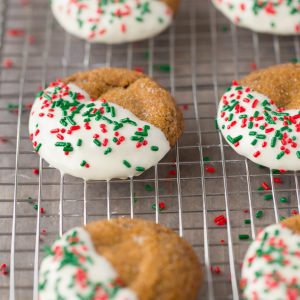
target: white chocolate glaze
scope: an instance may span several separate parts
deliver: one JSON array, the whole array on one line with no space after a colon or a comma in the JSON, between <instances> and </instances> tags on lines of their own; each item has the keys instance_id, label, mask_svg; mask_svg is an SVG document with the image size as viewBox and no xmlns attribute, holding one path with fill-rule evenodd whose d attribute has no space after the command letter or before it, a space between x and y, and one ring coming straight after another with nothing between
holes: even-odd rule
<instances>
[{"instance_id":1,"label":"white chocolate glaze","mask_svg":"<svg viewBox=\"0 0 300 300\"><path fill-rule=\"evenodd\" d=\"M80 300L84 299L89 300L95 299L118 300L137 300L136 294L130 289L125 287L118 275L116 271L108 260L96 252L91 239L89 233L81 227L77 227L68 231L49 248L47 249L48 254L41 263L39 281L39 300Z\"/></svg>"},{"instance_id":2,"label":"white chocolate glaze","mask_svg":"<svg viewBox=\"0 0 300 300\"><path fill-rule=\"evenodd\" d=\"M299 35L300 31L300 8L299 10L300 0L294 0L290 1L284 0L264 0L260 1L256 0L211 0L217 8L235 24L239 26L248 28L254 31L266 33L270 33L284 35L290 35L295 34Z\"/></svg>"},{"instance_id":3,"label":"white chocolate glaze","mask_svg":"<svg viewBox=\"0 0 300 300\"><path fill-rule=\"evenodd\" d=\"M120 1L104 0L52 0L51 4L53 13L60 24L65 30L78 37L94 42L113 44L135 41L152 37L160 33L164 30L171 24L173 16L173 12L164 2L157 0L124 0Z\"/></svg>"},{"instance_id":4,"label":"white chocolate glaze","mask_svg":"<svg viewBox=\"0 0 300 300\"><path fill-rule=\"evenodd\" d=\"M244 299L249 300L300 300L300 236L281 224L275 224L265 228L257 237L255 241L253 241L248 250L243 263L241 285L243 292Z\"/></svg>"},{"instance_id":5,"label":"white chocolate glaze","mask_svg":"<svg viewBox=\"0 0 300 300\"><path fill-rule=\"evenodd\" d=\"M239 154L244 156L256 163L267 167L271 169L288 170L300 170L300 153L299 149L300 141L300 114L298 109L286 110L279 108L266 96L254 91L249 88L234 84L222 97L219 105L217 119L218 125L224 137L232 148Z\"/></svg>"},{"instance_id":6,"label":"white chocolate glaze","mask_svg":"<svg viewBox=\"0 0 300 300\"><path fill-rule=\"evenodd\" d=\"M158 163L170 149L169 143L162 131L153 125L139 119L129 111L116 104L110 103L104 99L92 100L86 92L73 84L66 85L61 82L55 82L42 92L39 93L32 107L29 124L30 137L37 152L44 159L52 166L58 169L64 174L68 174L88 180L109 180L116 177L122 179L139 175L144 171Z\"/></svg>"}]
</instances>

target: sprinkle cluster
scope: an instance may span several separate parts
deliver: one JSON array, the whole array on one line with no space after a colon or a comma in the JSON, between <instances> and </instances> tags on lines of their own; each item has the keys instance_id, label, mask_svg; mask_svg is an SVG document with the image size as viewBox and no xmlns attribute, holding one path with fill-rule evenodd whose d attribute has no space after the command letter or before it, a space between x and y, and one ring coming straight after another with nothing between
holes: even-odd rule
<instances>
[{"instance_id":1,"label":"sprinkle cluster","mask_svg":"<svg viewBox=\"0 0 300 300\"><path fill-rule=\"evenodd\" d=\"M57 240L52 247L45 247L47 255L42 264L39 281L39 299L56 299L65 300L70 299L93 300L107 300L111 299L130 300L136 300L136 298L130 290L124 288L124 284L121 279L117 276L111 265L106 262L104 258L98 255L94 250L87 232L80 228L76 228L63 235L61 239Z\"/></svg>"},{"instance_id":2,"label":"sprinkle cluster","mask_svg":"<svg viewBox=\"0 0 300 300\"><path fill-rule=\"evenodd\" d=\"M50 127L49 132L42 132L51 136L47 139L47 143L53 141L53 146L67 158L84 146L89 146L96 150L97 155L102 156L109 156L125 143L131 143L133 148L137 151L146 148L152 153L160 151L159 147L150 140L148 142L148 136L153 127L149 125L138 126L137 122L130 118L119 118L117 106L102 99L98 100L94 99L86 99L86 96L78 92L72 91L69 86L59 81L50 84L49 88L38 93L36 101L40 102L40 107L37 109L33 108L31 115L35 115L36 121L34 128L29 134L36 152L40 151L42 147L48 147L40 141L42 127L45 128L45 124L40 126L41 120L50 119L56 119L55 127ZM132 153L127 157L123 157L120 161L120 168L133 169L137 172L141 172L145 171L145 167L140 165L133 165L131 162ZM82 160L78 161L78 168L92 168L91 157L85 156ZM74 136L79 138L74 140ZM57 123L61 126L56 127Z\"/></svg>"},{"instance_id":3,"label":"sprinkle cluster","mask_svg":"<svg viewBox=\"0 0 300 300\"><path fill-rule=\"evenodd\" d=\"M300 237L289 229L280 224L276 224L268 227L260 233L255 241L251 245L247 253L243 264L241 286L245 299L282 299L295 300L300 298L300 278L299 274L300 262Z\"/></svg>"},{"instance_id":4,"label":"sprinkle cluster","mask_svg":"<svg viewBox=\"0 0 300 300\"><path fill-rule=\"evenodd\" d=\"M218 124L224 136L233 148L239 152L238 148L244 148L239 150L250 159L256 161L264 154L264 161L260 163L273 169L280 169L273 166L274 162L283 160L283 158L290 157L290 162L286 169L290 169L297 166L293 165L292 161L298 161L300 158L300 152L298 149L299 143L300 121L300 111L296 110L287 110L277 107L272 100L261 94L257 93L246 87L240 86L235 81L223 96L220 103L218 115Z\"/></svg>"},{"instance_id":5,"label":"sprinkle cluster","mask_svg":"<svg viewBox=\"0 0 300 300\"><path fill-rule=\"evenodd\" d=\"M69 13L73 10L75 10L78 29L87 28L89 32L88 39L93 40L97 37L106 35L108 31L108 25L112 26L116 20L121 21L119 31L125 34L128 30L128 26L133 25L128 20L133 18L136 26L144 22L144 18L148 15L152 14L151 7L151 1L147 0L95 0L96 4L94 13L87 18L84 16L85 12L95 7L93 1L87 0L69 0L66 8L66 12ZM164 23L165 19L161 16L157 16L157 23ZM167 8L163 15L168 16L172 15L172 11ZM100 20L105 17L109 17L108 24ZM114 3L119 5L114 7Z\"/></svg>"},{"instance_id":6,"label":"sprinkle cluster","mask_svg":"<svg viewBox=\"0 0 300 300\"><path fill-rule=\"evenodd\" d=\"M253 17L257 17L262 15L265 16L264 21L271 31L273 28L275 31L282 26L282 30L288 30L284 23L287 20L282 20L282 11L286 12L286 18L299 17L294 19L293 28L290 29L295 33L300 33L300 0L251 0L253 1L245 0L214 0L216 6L221 8L223 6L232 19L233 22L237 24L246 24L247 22L246 18L250 18L250 13ZM257 27L261 26L261 28L265 26L265 24L252 24L253 27L257 26Z\"/></svg>"}]
</instances>

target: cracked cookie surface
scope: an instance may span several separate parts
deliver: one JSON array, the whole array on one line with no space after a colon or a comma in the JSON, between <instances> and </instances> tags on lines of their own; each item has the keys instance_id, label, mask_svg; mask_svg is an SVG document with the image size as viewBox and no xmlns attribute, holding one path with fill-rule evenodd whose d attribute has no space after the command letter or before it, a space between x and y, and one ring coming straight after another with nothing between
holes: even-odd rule
<instances>
[{"instance_id":1,"label":"cracked cookie surface","mask_svg":"<svg viewBox=\"0 0 300 300\"><path fill-rule=\"evenodd\" d=\"M109 180L113 178L119 178L123 179L139 175L159 162L176 142L182 132L183 126L182 114L177 107L171 95L154 81L145 75L125 69L103 68L74 74L61 81L52 82L45 90L38 93L31 111L29 126L30 137L36 152L52 166L58 169L64 174L68 174L88 180Z\"/></svg>"}]
</instances>

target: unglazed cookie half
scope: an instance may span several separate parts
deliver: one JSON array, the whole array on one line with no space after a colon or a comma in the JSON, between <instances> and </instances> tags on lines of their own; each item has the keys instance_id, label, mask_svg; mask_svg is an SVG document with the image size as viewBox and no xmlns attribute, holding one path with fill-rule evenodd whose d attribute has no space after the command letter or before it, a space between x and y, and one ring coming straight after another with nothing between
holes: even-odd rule
<instances>
[{"instance_id":1,"label":"unglazed cookie half","mask_svg":"<svg viewBox=\"0 0 300 300\"><path fill-rule=\"evenodd\" d=\"M300 35L300 18L299 1L297 0L287 1L261 0L212 0L217 9L218 9L235 24L239 26L248 28L254 31L259 32L286 35Z\"/></svg>"},{"instance_id":2,"label":"unglazed cookie half","mask_svg":"<svg viewBox=\"0 0 300 300\"><path fill-rule=\"evenodd\" d=\"M241 287L243 291L244 300L261 299L265 300L284 299L300 299L300 234L300 216L299 215L286 219L281 223L270 225L260 232L255 240L250 246L245 257L242 268L242 272Z\"/></svg>"},{"instance_id":3,"label":"unglazed cookie half","mask_svg":"<svg viewBox=\"0 0 300 300\"><path fill-rule=\"evenodd\" d=\"M196 298L202 277L200 266L197 258L191 246L171 230L148 221L124 219L115 219L108 221L99 221L88 224L85 228L78 227L70 230L54 243L48 250L48 254L43 260L40 268L39 295L39 300L68 299L146 300L192 300Z\"/></svg>"},{"instance_id":4,"label":"unglazed cookie half","mask_svg":"<svg viewBox=\"0 0 300 300\"><path fill-rule=\"evenodd\" d=\"M64 29L77 37L93 42L113 44L135 41L152 37L160 33L164 30L171 24L174 14L177 10L179 4L179 0L107 0L52 0L51 5L53 13L57 20Z\"/></svg>"},{"instance_id":5,"label":"unglazed cookie half","mask_svg":"<svg viewBox=\"0 0 300 300\"><path fill-rule=\"evenodd\" d=\"M235 151L256 163L267 167L271 169L292 170L300 170L300 153L299 149L300 143L300 64L287 64L272 67L254 72L238 82L233 82L232 86L228 89L222 97L219 105L217 119L218 125L224 137Z\"/></svg>"},{"instance_id":6,"label":"unglazed cookie half","mask_svg":"<svg viewBox=\"0 0 300 300\"><path fill-rule=\"evenodd\" d=\"M36 151L44 159L52 166L58 169L64 174L68 174L88 180L109 180L113 178L126 178L139 175L149 168L157 164L177 141L182 132L183 124L182 115L170 94L151 79L140 73L124 69L103 68L90 71L77 73L61 81L53 82L43 91L39 92L32 108L29 123L30 138Z\"/></svg>"}]
</instances>

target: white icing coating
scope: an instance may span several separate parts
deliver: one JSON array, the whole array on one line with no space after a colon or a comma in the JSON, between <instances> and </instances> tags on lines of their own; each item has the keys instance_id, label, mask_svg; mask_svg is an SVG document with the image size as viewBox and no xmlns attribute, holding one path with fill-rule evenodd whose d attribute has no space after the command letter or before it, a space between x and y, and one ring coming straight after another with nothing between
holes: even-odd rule
<instances>
[{"instance_id":1,"label":"white icing coating","mask_svg":"<svg viewBox=\"0 0 300 300\"><path fill-rule=\"evenodd\" d=\"M290 110L279 109L268 97L245 87L234 85L223 95L219 105L217 119L219 128L231 147L238 153L246 157L256 163L267 167L271 169L288 170L300 170L300 154L299 150L300 134L300 117L299 110L292 109ZM230 137L235 138L240 137L237 143L230 141Z\"/></svg>"},{"instance_id":2,"label":"white icing coating","mask_svg":"<svg viewBox=\"0 0 300 300\"><path fill-rule=\"evenodd\" d=\"M52 0L52 10L54 15L60 24L65 30L78 37L94 42L113 44L135 41L152 37L160 33L168 27L172 21L173 14L170 8L164 2L157 0L125 0L121 1L103 0Z\"/></svg>"},{"instance_id":3,"label":"white icing coating","mask_svg":"<svg viewBox=\"0 0 300 300\"><path fill-rule=\"evenodd\" d=\"M299 11L300 0L295 0L289 1L285 0L281 1L269 0L264 0L260 1L254 0L211 0L217 8L234 23L239 26L248 28L254 31L266 33L270 33L283 35L300 34L300 9Z\"/></svg>"},{"instance_id":4,"label":"white icing coating","mask_svg":"<svg viewBox=\"0 0 300 300\"><path fill-rule=\"evenodd\" d=\"M96 252L91 239L89 233L81 227L77 227L66 232L61 238L56 241L48 251L48 256L45 257L41 264L39 282L39 300L67 300L84 299L129 300L137 300L136 294L128 288L124 287L120 280L116 271L108 260Z\"/></svg>"},{"instance_id":5,"label":"white icing coating","mask_svg":"<svg viewBox=\"0 0 300 300\"><path fill-rule=\"evenodd\" d=\"M129 111L118 105L107 102L103 103L99 100L90 99L89 95L83 90L73 84L55 83L44 91L42 95L38 95L33 105L29 122L30 137L35 148L38 147L38 154L52 166L59 169L63 174L65 173L88 180L109 180L113 178L126 178L139 175L145 170L157 164L170 149L169 143L162 131L153 125L139 119ZM76 113L72 119L79 128L74 130L67 116L71 116L79 106L83 106L80 113ZM59 99L69 105L64 118L62 108L53 103ZM70 143L71 151L64 147L55 145L62 143ZM68 104L73 102L72 95L77 95L77 105ZM113 107L115 112L115 117L111 117ZM65 119L65 126L61 124L61 119ZM134 124L122 121L130 119ZM123 127L116 129L116 124ZM110 124L106 119L115 122ZM83 143L78 146L79 139ZM107 105L112 111L106 110ZM99 114L100 120L95 120ZM141 140L131 140L135 138Z\"/></svg>"},{"instance_id":6,"label":"white icing coating","mask_svg":"<svg viewBox=\"0 0 300 300\"><path fill-rule=\"evenodd\" d=\"M244 299L249 300L300 300L300 236L289 229L280 224L274 224L267 227L257 236L256 240L252 242L246 254L242 268L242 275L241 286L243 290Z\"/></svg>"}]
</instances>

